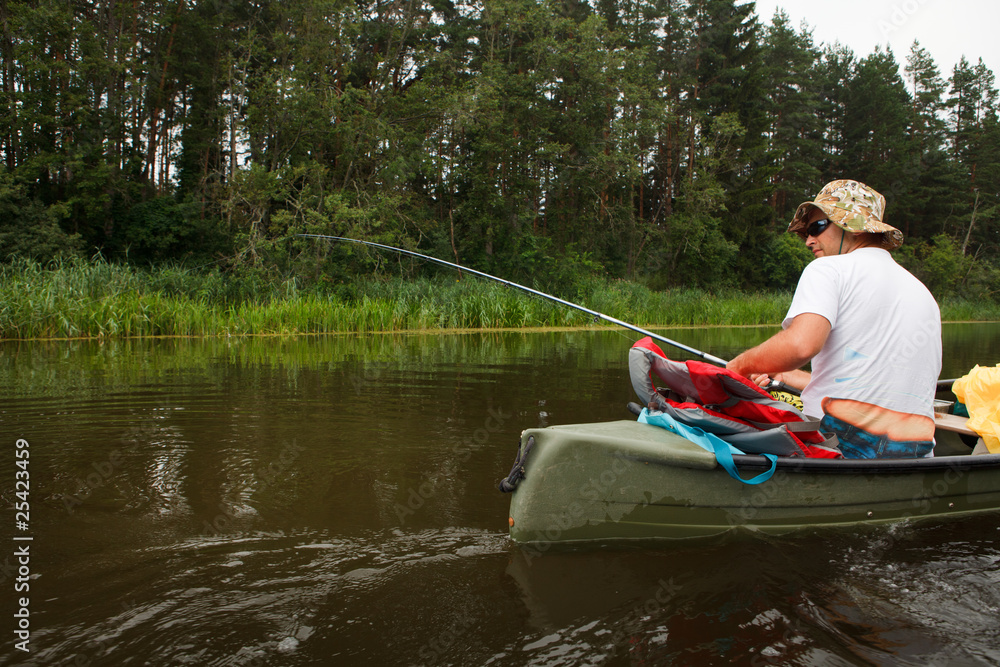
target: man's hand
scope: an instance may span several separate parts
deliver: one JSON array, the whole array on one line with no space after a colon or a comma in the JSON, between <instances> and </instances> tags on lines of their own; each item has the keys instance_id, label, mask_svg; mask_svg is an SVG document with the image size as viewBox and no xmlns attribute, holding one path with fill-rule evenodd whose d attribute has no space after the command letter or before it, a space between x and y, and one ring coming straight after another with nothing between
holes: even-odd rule
<instances>
[{"instance_id":1,"label":"man's hand","mask_svg":"<svg viewBox=\"0 0 1000 667\"><path fill-rule=\"evenodd\" d=\"M805 389L811 378L811 373L801 370L796 370L779 373L772 375L765 374L752 374L748 377L759 386L767 390L772 381L781 383L800 392Z\"/></svg>"}]
</instances>

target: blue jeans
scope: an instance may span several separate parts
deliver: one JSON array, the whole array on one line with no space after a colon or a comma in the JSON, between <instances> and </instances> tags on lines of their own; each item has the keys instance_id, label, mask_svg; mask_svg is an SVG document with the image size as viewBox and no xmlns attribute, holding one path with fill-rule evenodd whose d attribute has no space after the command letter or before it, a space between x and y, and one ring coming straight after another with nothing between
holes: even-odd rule
<instances>
[{"instance_id":1,"label":"blue jeans","mask_svg":"<svg viewBox=\"0 0 1000 667\"><path fill-rule=\"evenodd\" d=\"M884 458L920 458L928 456L933 452L934 441L897 441L889 439L887 435L875 435L833 416L826 414L821 418L820 431L834 434L838 437L840 450L845 458L865 459Z\"/></svg>"}]
</instances>

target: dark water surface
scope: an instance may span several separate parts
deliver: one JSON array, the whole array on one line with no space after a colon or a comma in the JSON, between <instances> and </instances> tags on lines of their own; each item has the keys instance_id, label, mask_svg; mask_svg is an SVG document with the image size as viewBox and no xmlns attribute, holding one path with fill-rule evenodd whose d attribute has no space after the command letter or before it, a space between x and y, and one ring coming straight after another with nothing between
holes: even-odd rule
<instances>
[{"instance_id":1,"label":"dark water surface","mask_svg":"<svg viewBox=\"0 0 1000 667\"><path fill-rule=\"evenodd\" d=\"M522 428L628 418L624 405L633 398L625 361L631 337L607 330L573 332L85 342L0 343L3 523L0 569L2 665L258 665L379 664L532 665L889 664L992 665L1000 663L1000 515L935 525L905 525L860 531L624 548L579 549L536 556L510 544L505 530L509 498L495 489L510 467ZM946 378L1000 361L1000 325L948 325L945 332ZM767 336L773 329L664 330L671 338L727 358ZM15 648L22 609L29 610L30 653ZM26 531L15 524L15 503L31 504ZM18 497L15 479L27 466L31 494ZM17 439L28 441L29 465L17 466ZM16 551L27 547L31 559L20 572Z\"/></svg>"}]
</instances>

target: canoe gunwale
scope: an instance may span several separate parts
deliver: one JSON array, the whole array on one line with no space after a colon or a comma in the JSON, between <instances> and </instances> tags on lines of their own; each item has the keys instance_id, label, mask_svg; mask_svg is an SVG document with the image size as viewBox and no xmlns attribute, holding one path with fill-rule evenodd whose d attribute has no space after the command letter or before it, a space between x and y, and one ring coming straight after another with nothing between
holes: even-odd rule
<instances>
[{"instance_id":1,"label":"canoe gunwale","mask_svg":"<svg viewBox=\"0 0 1000 667\"><path fill-rule=\"evenodd\" d=\"M776 470L792 473L825 474L901 474L1000 468L1000 454L978 455L969 454L910 459L819 459L796 457L778 457ZM738 468L748 470L769 469L772 464L767 458L757 455L734 455L733 458Z\"/></svg>"}]
</instances>

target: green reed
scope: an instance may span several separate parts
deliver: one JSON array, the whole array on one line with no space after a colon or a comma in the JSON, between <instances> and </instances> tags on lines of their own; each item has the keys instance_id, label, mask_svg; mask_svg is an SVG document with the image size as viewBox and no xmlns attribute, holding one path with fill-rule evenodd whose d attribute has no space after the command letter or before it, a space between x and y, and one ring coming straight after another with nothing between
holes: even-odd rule
<instances>
[{"instance_id":1,"label":"green reed","mask_svg":"<svg viewBox=\"0 0 1000 667\"><path fill-rule=\"evenodd\" d=\"M942 320L953 322L976 321L1000 321L1000 303L973 301L965 299L952 298L944 299L940 304Z\"/></svg>"},{"instance_id":2,"label":"green reed","mask_svg":"<svg viewBox=\"0 0 1000 667\"><path fill-rule=\"evenodd\" d=\"M102 337L191 336L364 332L448 329L479 329L593 326L593 318L585 313L501 284L467 276L460 279L380 280L370 279L326 289L302 287L296 279L270 280L256 275L230 276L217 271L201 272L175 267L140 269L103 262L74 260L44 266L24 260L0 267L0 339ZM691 288L654 292L636 283L590 279L579 286L575 294L559 296L608 316L643 327L672 326L778 324L784 316L791 298L789 293L710 292ZM1000 305L950 300L942 303L942 316L949 321L1000 320Z\"/></svg>"}]
</instances>

